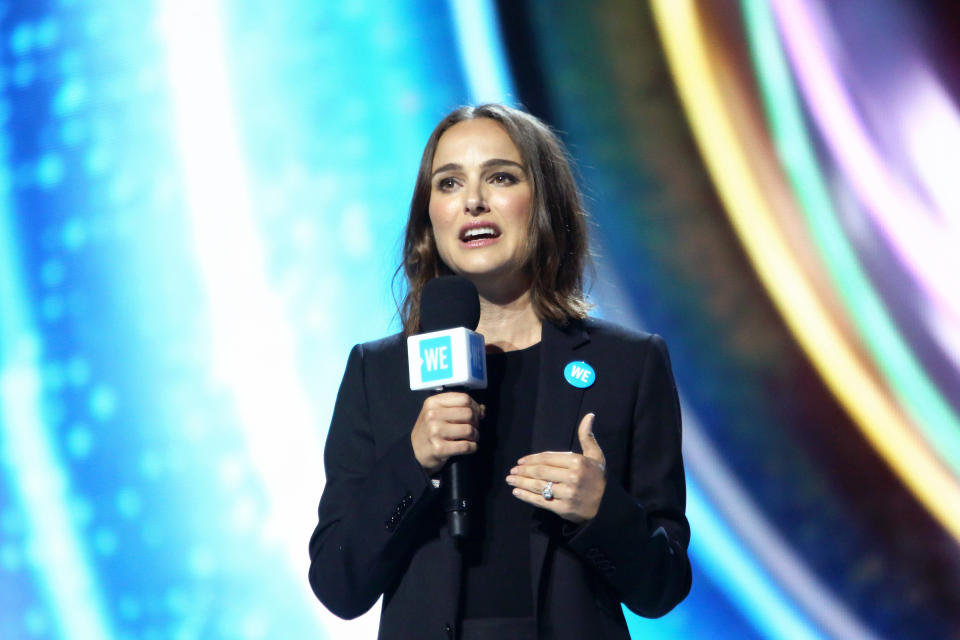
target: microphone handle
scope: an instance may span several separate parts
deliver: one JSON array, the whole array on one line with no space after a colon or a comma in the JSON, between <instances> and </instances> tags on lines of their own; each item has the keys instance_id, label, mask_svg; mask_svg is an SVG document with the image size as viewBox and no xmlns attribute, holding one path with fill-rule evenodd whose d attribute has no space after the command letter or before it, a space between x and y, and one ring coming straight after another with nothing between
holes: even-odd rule
<instances>
[{"instance_id":1,"label":"microphone handle","mask_svg":"<svg viewBox=\"0 0 960 640\"><path fill-rule=\"evenodd\" d=\"M456 539L462 539L468 535L470 522L469 513L470 502L468 486L468 461L459 456L450 459L443 471L443 481L444 493L443 502L447 517L448 528L451 536Z\"/></svg>"},{"instance_id":2,"label":"microphone handle","mask_svg":"<svg viewBox=\"0 0 960 640\"><path fill-rule=\"evenodd\" d=\"M471 478L470 461L464 456L454 456L449 459L442 472L442 485L444 493L442 500L443 507L446 513L449 533L455 539L462 539L468 536L470 527L469 511L471 506ZM442 389L448 391L459 391L470 393L470 388L455 386Z\"/></svg>"}]
</instances>

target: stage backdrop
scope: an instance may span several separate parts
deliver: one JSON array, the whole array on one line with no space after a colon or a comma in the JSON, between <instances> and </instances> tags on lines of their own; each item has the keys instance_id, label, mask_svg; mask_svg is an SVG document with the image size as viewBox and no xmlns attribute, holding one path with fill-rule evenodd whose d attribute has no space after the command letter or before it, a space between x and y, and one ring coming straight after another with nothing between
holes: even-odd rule
<instances>
[{"instance_id":1,"label":"stage backdrop","mask_svg":"<svg viewBox=\"0 0 960 640\"><path fill-rule=\"evenodd\" d=\"M950 1L678 0L569 2L440 0L318 2L314 0L0 0L0 637L11 640L375 638L378 607L358 621L340 622L315 601L307 583L307 547L324 481L322 453L333 401L351 345L397 331L395 269L419 154L434 123L459 104L498 101L524 106L556 128L569 147L591 212L595 264L591 292L598 314L667 338L682 399L694 583L688 600L655 622L626 613L633 638L750 639L960 638L960 183L955 177L960 138L959 12Z\"/></svg>"}]
</instances>

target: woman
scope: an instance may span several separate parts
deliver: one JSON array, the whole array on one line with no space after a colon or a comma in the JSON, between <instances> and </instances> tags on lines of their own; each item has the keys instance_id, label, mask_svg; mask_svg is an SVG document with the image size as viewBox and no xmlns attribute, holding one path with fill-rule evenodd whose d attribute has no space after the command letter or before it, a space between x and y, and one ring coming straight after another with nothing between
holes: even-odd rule
<instances>
[{"instance_id":1,"label":"woman","mask_svg":"<svg viewBox=\"0 0 960 640\"><path fill-rule=\"evenodd\" d=\"M437 125L424 150L408 219L402 263L409 289L401 310L405 332L353 348L339 392L325 450L327 482L319 506L319 522L310 542L310 581L316 595L334 613L347 619L364 613L383 595L379 638L571 638L629 638L620 602L644 617L662 616L685 597L690 587L679 407L666 348L659 336L631 332L587 317L582 274L588 251L585 214L561 144L549 128L529 114L501 105L457 108ZM464 276L478 286L481 308L479 327L488 349L488 388L476 399L455 391L433 395L408 390L405 336L419 332L419 297L426 281L446 273ZM470 540L459 546L449 537L438 499L437 474L452 456L467 456L482 492Z\"/></svg>"}]
</instances>

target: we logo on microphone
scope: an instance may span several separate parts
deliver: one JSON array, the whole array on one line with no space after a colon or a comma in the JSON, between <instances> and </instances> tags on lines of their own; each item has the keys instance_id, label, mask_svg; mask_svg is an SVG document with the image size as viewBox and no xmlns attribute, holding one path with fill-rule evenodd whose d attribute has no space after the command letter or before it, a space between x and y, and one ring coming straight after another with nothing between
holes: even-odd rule
<instances>
[{"instance_id":1,"label":"we logo on microphone","mask_svg":"<svg viewBox=\"0 0 960 640\"><path fill-rule=\"evenodd\" d=\"M420 341L419 347L421 363L421 379L425 382L432 382L451 377L453 373L452 348L450 335Z\"/></svg>"},{"instance_id":2,"label":"we logo on microphone","mask_svg":"<svg viewBox=\"0 0 960 640\"><path fill-rule=\"evenodd\" d=\"M411 390L434 389L449 387L485 388L487 383L486 372L485 343L482 335L461 327L452 329L421 334L407 337L408 363Z\"/></svg>"}]
</instances>

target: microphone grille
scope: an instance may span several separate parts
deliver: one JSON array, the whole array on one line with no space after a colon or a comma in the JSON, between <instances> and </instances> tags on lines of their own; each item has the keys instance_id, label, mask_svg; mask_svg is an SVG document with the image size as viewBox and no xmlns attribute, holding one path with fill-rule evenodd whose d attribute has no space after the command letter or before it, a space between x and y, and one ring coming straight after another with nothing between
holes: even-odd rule
<instances>
[{"instance_id":1,"label":"microphone grille","mask_svg":"<svg viewBox=\"0 0 960 640\"><path fill-rule=\"evenodd\" d=\"M480 309L477 287L469 280L461 276L439 276L428 281L421 292L420 309L420 327L422 332L430 332L459 327L475 330L479 323Z\"/></svg>"}]
</instances>

